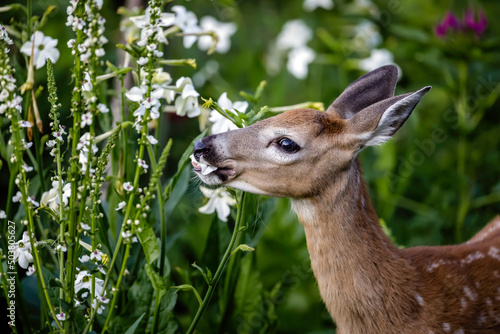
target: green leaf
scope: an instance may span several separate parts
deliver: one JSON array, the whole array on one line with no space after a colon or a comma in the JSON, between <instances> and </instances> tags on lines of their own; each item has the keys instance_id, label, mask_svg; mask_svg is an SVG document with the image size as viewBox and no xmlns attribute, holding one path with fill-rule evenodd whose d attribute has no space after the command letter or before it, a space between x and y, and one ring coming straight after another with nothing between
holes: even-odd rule
<instances>
[{"instance_id":1,"label":"green leaf","mask_svg":"<svg viewBox=\"0 0 500 334\"><path fill-rule=\"evenodd\" d=\"M243 324L241 333L252 333L254 328L246 328L245 326L253 325L257 323L259 328L261 328L265 321L264 320L265 314L262 313L261 308L263 301L262 292L263 294L263 286L259 276L259 274L255 264L255 253L252 253L247 256L244 256L241 261L241 267L239 276L234 293L234 306L233 313L231 316L232 319L242 319L241 323Z\"/></svg>"},{"instance_id":2,"label":"green leaf","mask_svg":"<svg viewBox=\"0 0 500 334\"><path fill-rule=\"evenodd\" d=\"M207 268L209 275L205 273L205 271L194 262L192 265L194 267L199 270L204 278L208 285L211 285L211 275L212 277L211 271ZM209 277L210 274L210 279Z\"/></svg>"},{"instance_id":3,"label":"green leaf","mask_svg":"<svg viewBox=\"0 0 500 334\"><path fill-rule=\"evenodd\" d=\"M133 325L129 327L129 329L123 334L133 334L137 328L139 326L140 322L145 315L147 313L143 313L134 323Z\"/></svg>"},{"instance_id":4,"label":"green leaf","mask_svg":"<svg viewBox=\"0 0 500 334\"><path fill-rule=\"evenodd\" d=\"M388 28L393 35L405 38L414 41L427 44L429 41L429 35L425 32L422 30L409 27L401 25L393 24Z\"/></svg>"},{"instance_id":5,"label":"green leaf","mask_svg":"<svg viewBox=\"0 0 500 334\"><path fill-rule=\"evenodd\" d=\"M141 232L138 232L138 236L144 251L147 263L150 265L152 265L154 261L159 257L160 251L158 244L157 239L152 227L147 225L144 225Z\"/></svg>"},{"instance_id":6,"label":"green leaf","mask_svg":"<svg viewBox=\"0 0 500 334\"><path fill-rule=\"evenodd\" d=\"M63 288L63 287L59 279L52 278L49 280L49 284L48 286L52 288Z\"/></svg>"},{"instance_id":7,"label":"green leaf","mask_svg":"<svg viewBox=\"0 0 500 334\"><path fill-rule=\"evenodd\" d=\"M150 321L147 319L152 319L153 315L155 296L155 292L146 268L146 270L138 270L138 274L128 292L126 300L133 301L125 304L118 316L114 317L110 333L123 333L129 329L137 320L140 316L145 315L139 322L139 330L136 332L147 333L151 333L152 330ZM177 296L174 290L167 290L160 302L160 308L159 321L156 334L172 334L177 333L178 324L173 314L173 310L177 301ZM168 283L162 284L165 288ZM155 281L159 277L152 279Z\"/></svg>"}]
</instances>

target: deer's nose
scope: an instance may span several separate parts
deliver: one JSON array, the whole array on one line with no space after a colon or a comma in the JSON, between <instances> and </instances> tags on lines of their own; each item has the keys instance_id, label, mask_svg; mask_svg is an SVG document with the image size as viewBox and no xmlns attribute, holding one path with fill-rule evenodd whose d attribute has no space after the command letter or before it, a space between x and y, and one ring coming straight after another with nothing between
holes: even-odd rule
<instances>
[{"instance_id":1,"label":"deer's nose","mask_svg":"<svg viewBox=\"0 0 500 334\"><path fill-rule=\"evenodd\" d=\"M194 156L197 161L200 161L201 155L209 150L211 146L208 143L208 146L205 142L205 137L195 142L194 146L193 147L193 152Z\"/></svg>"}]
</instances>

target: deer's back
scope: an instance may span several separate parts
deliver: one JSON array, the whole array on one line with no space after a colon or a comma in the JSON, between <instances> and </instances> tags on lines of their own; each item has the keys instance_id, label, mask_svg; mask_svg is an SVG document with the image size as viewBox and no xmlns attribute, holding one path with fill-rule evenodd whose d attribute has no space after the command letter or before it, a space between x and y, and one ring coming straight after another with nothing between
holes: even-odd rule
<instances>
[{"instance_id":1,"label":"deer's back","mask_svg":"<svg viewBox=\"0 0 500 334\"><path fill-rule=\"evenodd\" d=\"M403 253L415 267L420 275L417 290L421 299L422 310L421 315L424 321L431 319L436 329L435 333L500 333L500 218L499 216L466 243L450 246L422 247L415 247L402 250Z\"/></svg>"}]
</instances>

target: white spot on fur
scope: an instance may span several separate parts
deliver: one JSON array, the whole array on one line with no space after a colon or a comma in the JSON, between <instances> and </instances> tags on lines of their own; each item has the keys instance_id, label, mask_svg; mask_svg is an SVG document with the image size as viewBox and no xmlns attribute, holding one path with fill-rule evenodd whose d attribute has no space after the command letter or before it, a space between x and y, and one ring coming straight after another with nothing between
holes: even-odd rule
<instances>
[{"instance_id":1,"label":"white spot on fur","mask_svg":"<svg viewBox=\"0 0 500 334\"><path fill-rule=\"evenodd\" d=\"M478 324L481 326L485 324L486 322L486 315L484 314L480 314L478 318Z\"/></svg>"},{"instance_id":2,"label":"white spot on fur","mask_svg":"<svg viewBox=\"0 0 500 334\"><path fill-rule=\"evenodd\" d=\"M416 294L415 297L419 305L423 307L424 305L424 301L422 297L418 294Z\"/></svg>"},{"instance_id":3,"label":"white spot on fur","mask_svg":"<svg viewBox=\"0 0 500 334\"><path fill-rule=\"evenodd\" d=\"M477 293L476 293L468 287L464 287L464 292L467 297L472 301L474 301L476 300L478 296Z\"/></svg>"},{"instance_id":4,"label":"white spot on fur","mask_svg":"<svg viewBox=\"0 0 500 334\"><path fill-rule=\"evenodd\" d=\"M455 331L454 334L464 334L465 333L463 329L459 329Z\"/></svg>"},{"instance_id":5,"label":"white spot on fur","mask_svg":"<svg viewBox=\"0 0 500 334\"><path fill-rule=\"evenodd\" d=\"M498 248L494 247L490 247L489 252L488 250L488 255L494 259L500 261L500 250Z\"/></svg>"},{"instance_id":6,"label":"white spot on fur","mask_svg":"<svg viewBox=\"0 0 500 334\"><path fill-rule=\"evenodd\" d=\"M443 328L445 332L449 332L451 329L450 324L448 323L443 323Z\"/></svg>"},{"instance_id":7,"label":"white spot on fur","mask_svg":"<svg viewBox=\"0 0 500 334\"><path fill-rule=\"evenodd\" d=\"M462 309L463 312L467 307L467 302L465 298L463 296L460 300L461 305Z\"/></svg>"},{"instance_id":8,"label":"white spot on fur","mask_svg":"<svg viewBox=\"0 0 500 334\"><path fill-rule=\"evenodd\" d=\"M461 263L464 264L468 264L476 260L484 258L485 256L484 254L478 251L475 252L470 254L466 257L467 258L461 260Z\"/></svg>"},{"instance_id":9,"label":"white spot on fur","mask_svg":"<svg viewBox=\"0 0 500 334\"><path fill-rule=\"evenodd\" d=\"M444 265L445 263L445 261L441 259L436 262L433 262L432 264L427 267L427 271L430 272L431 272L435 269L439 267L440 265Z\"/></svg>"}]
</instances>

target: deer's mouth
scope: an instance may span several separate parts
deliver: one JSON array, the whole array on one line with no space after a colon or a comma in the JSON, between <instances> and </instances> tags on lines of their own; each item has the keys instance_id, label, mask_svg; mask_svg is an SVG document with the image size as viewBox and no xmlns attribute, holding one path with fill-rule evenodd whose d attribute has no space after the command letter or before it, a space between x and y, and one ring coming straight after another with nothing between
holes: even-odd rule
<instances>
[{"instance_id":1,"label":"deer's mouth","mask_svg":"<svg viewBox=\"0 0 500 334\"><path fill-rule=\"evenodd\" d=\"M214 166L210 164L203 159L203 161L199 161L191 154L191 162L193 169L205 183L210 184L221 183L226 182L229 178L234 176L236 173L232 168L228 167L222 167ZM215 182L218 180L214 180L214 177L218 179L219 182Z\"/></svg>"}]
</instances>

